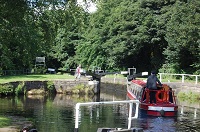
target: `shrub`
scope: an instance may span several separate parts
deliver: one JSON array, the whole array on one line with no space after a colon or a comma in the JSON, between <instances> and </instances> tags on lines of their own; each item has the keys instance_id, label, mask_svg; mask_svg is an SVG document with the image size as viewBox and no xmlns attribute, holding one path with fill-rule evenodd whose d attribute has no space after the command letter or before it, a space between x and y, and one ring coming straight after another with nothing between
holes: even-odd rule
<instances>
[{"instance_id":1,"label":"shrub","mask_svg":"<svg viewBox=\"0 0 200 132\"><path fill-rule=\"evenodd\" d=\"M53 81L48 81L47 84L47 88L49 92L51 92L55 90L55 87Z\"/></svg>"},{"instance_id":2,"label":"shrub","mask_svg":"<svg viewBox=\"0 0 200 132\"><path fill-rule=\"evenodd\" d=\"M87 94L88 95L92 93L91 88L90 87L83 84L79 84L81 85L77 85L73 88L72 93L77 94Z\"/></svg>"},{"instance_id":3,"label":"shrub","mask_svg":"<svg viewBox=\"0 0 200 132\"><path fill-rule=\"evenodd\" d=\"M178 95L177 95L180 100L186 101L195 102L199 101L200 97L199 93L195 93L191 91L187 92L179 92Z\"/></svg>"},{"instance_id":4,"label":"shrub","mask_svg":"<svg viewBox=\"0 0 200 132\"><path fill-rule=\"evenodd\" d=\"M19 83L17 87L15 89L15 94L17 95L21 94L25 94L24 86L24 82L20 83Z\"/></svg>"},{"instance_id":5,"label":"shrub","mask_svg":"<svg viewBox=\"0 0 200 132\"><path fill-rule=\"evenodd\" d=\"M0 94L2 95L6 95L13 94L13 86L10 84L3 84L5 85L0 85Z\"/></svg>"},{"instance_id":6,"label":"shrub","mask_svg":"<svg viewBox=\"0 0 200 132\"><path fill-rule=\"evenodd\" d=\"M35 67L34 69L34 73L37 74L44 74L46 72L46 68L44 67Z\"/></svg>"},{"instance_id":7,"label":"shrub","mask_svg":"<svg viewBox=\"0 0 200 132\"><path fill-rule=\"evenodd\" d=\"M0 128L4 127L9 125L11 121L9 118L4 117L0 117Z\"/></svg>"}]
</instances>

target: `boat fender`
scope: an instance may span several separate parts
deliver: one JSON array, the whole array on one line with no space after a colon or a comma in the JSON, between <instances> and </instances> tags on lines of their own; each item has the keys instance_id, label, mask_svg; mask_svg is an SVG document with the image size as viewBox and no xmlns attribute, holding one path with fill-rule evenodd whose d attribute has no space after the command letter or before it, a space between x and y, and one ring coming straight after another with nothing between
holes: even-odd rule
<instances>
[{"instance_id":1,"label":"boat fender","mask_svg":"<svg viewBox=\"0 0 200 132\"><path fill-rule=\"evenodd\" d=\"M159 97L159 96L161 93L161 91L157 91L156 96L155 96L157 101L162 102L164 100Z\"/></svg>"},{"instance_id":2,"label":"boat fender","mask_svg":"<svg viewBox=\"0 0 200 132\"><path fill-rule=\"evenodd\" d=\"M163 92L159 91L158 90L155 96L157 101L161 102L165 101L164 102L168 101L167 94L165 91L164 93ZM159 95L162 93L163 93L163 95L164 96L159 97Z\"/></svg>"},{"instance_id":3,"label":"boat fender","mask_svg":"<svg viewBox=\"0 0 200 132\"><path fill-rule=\"evenodd\" d=\"M164 110L160 110L160 115L163 116L165 115L165 111Z\"/></svg>"}]
</instances>

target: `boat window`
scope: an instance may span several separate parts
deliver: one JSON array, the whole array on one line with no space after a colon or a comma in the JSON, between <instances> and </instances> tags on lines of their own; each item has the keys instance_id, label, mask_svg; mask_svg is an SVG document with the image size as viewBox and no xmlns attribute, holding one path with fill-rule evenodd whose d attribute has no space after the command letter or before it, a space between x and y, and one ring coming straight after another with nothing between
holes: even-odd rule
<instances>
[{"instance_id":1,"label":"boat window","mask_svg":"<svg viewBox=\"0 0 200 132\"><path fill-rule=\"evenodd\" d=\"M169 90L169 102L173 103L173 94L172 96L173 92L171 87Z\"/></svg>"},{"instance_id":2,"label":"boat window","mask_svg":"<svg viewBox=\"0 0 200 132\"><path fill-rule=\"evenodd\" d=\"M143 101L146 99L146 96L145 93L146 95L145 88L142 88L139 95L139 99ZM144 94L144 95L143 96L143 94Z\"/></svg>"}]
</instances>

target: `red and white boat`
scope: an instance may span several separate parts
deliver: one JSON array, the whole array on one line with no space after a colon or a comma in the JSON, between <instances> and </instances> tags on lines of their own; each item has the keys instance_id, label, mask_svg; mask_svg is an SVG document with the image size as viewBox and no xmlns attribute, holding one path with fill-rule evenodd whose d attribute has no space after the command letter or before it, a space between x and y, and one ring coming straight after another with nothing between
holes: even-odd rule
<instances>
[{"instance_id":1,"label":"red and white boat","mask_svg":"<svg viewBox=\"0 0 200 132\"><path fill-rule=\"evenodd\" d=\"M127 96L132 100L136 99L140 101L140 105L139 108L147 113L147 115L156 116L161 116L172 117L177 115L178 107L178 106L176 103L176 98L174 94L174 91L172 91L172 87L171 89L167 84L163 84L163 87L158 87L158 90L151 90L147 88L146 87L146 82L142 80L132 80L128 82L127 87ZM156 91L156 104L152 103L150 103L150 94L148 94L152 91Z\"/></svg>"}]
</instances>

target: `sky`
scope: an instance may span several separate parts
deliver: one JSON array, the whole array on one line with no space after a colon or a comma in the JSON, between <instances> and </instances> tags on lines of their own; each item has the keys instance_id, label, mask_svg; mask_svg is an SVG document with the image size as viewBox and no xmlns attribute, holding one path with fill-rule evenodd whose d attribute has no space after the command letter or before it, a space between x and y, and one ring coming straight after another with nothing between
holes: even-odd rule
<instances>
[{"instance_id":1,"label":"sky","mask_svg":"<svg viewBox=\"0 0 200 132\"><path fill-rule=\"evenodd\" d=\"M83 2L83 0L77 0L77 3L82 6L84 6L82 7L86 10L88 10L88 12L92 13L96 11L97 9L96 4L92 2L89 0L87 0L87 3Z\"/></svg>"}]
</instances>

